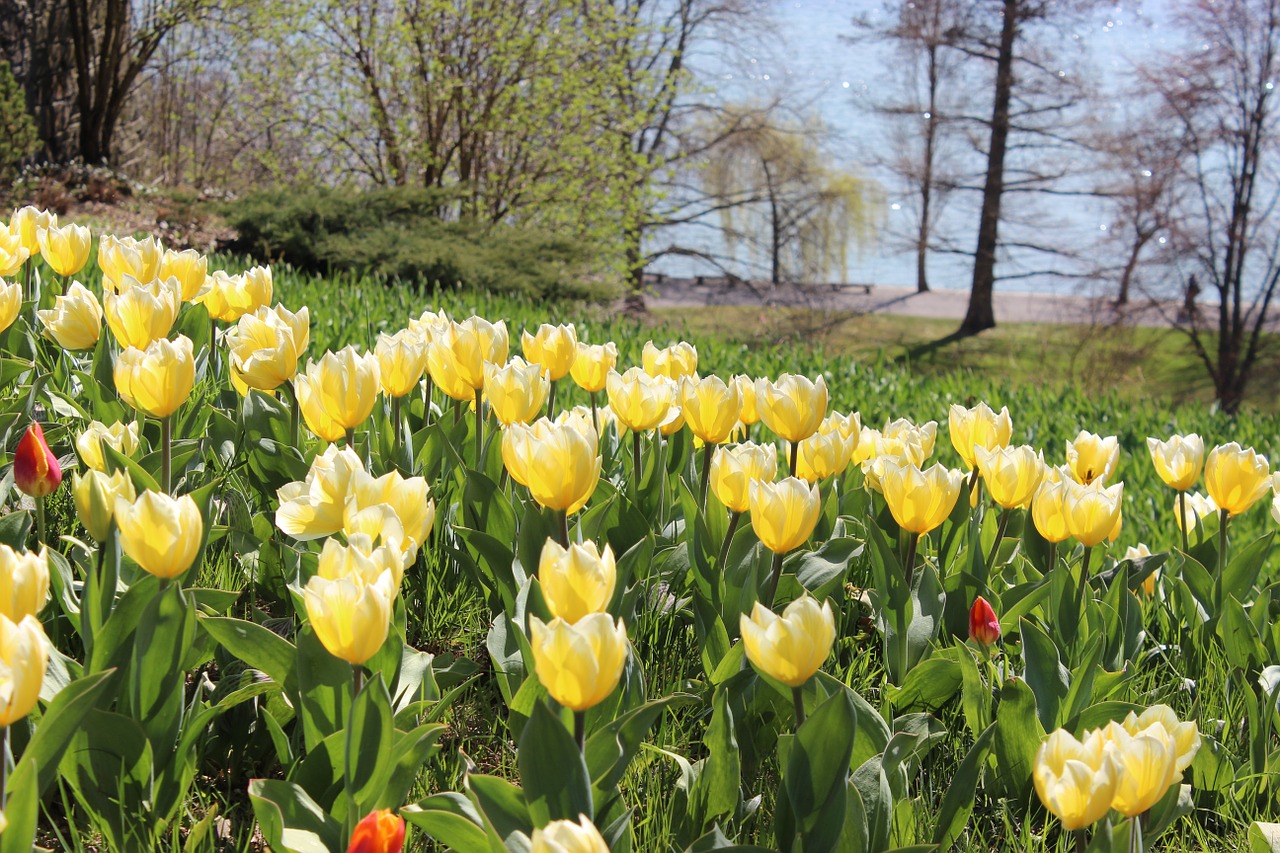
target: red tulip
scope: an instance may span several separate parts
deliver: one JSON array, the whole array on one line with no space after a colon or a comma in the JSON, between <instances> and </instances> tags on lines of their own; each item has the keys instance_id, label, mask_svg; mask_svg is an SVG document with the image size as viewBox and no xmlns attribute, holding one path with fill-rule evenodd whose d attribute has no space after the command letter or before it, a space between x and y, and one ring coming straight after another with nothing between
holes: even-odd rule
<instances>
[{"instance_id":1,"label":"red tulip","mask_svg":"<svg viewBox=\"0 0 1280 853\"><path fill-rule=\"evenodd\" d=\"M983 597L979 596L975 601L970 611L969 618L969 637L984 646L993 644L999 640L1001 633L999 622L995 613L989 602Z\"/></svg>"},{"instance_id":2,"label":"red tulip","mask_svg":"<svg viewBox=\"0 0 1280 853\"><path fill-rule=\"evenodd\" d=\"M62 480L62 471L57 459L50 450L44 438L41 426L38 422L33 422L17 446L14 461L14 480L19 490L33 498L42 498L57 489Z\"/></svg>"},{"instance_id":3,"label":"red tulip","mask_svg":"<svg viewBox=\"0 0 1280 853\"><path fill-rule=\"evenodd\" d=\"M402 853L405 837L405 821L388 809L372 811L358 823L352 834L348 848L348 853Z\"/></svg>"}]
</instances>

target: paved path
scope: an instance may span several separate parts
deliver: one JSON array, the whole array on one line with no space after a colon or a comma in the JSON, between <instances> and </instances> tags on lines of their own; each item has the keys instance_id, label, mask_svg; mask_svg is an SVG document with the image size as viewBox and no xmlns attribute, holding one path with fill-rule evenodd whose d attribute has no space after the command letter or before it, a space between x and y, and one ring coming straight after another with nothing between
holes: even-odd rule
<instances>
[{"instance_id":1,"label":"paved path","mask_svg":"<svg viewBox=\"0 0 1280 853\"><path fill-rule=\"evenodd\" d=\"M693 280L651 277L647 283L648 293L646 301L649 308L698 308L721 305L782 305L817 309L960 320L967 313L968 290L935 290L920 294L913 288L883 286L844 285L792 286L775 289L766 284L716 279ZM1133 325L1168 326L1179 315L1180 303L1145 301L1129 305L1121 313L1108 299L1083 296L1009 292L997 290L995 296L996 320L1005 323L1071 323L1092 325L1109 324L1122 320ZM1201 305L1202 320L1211 322L1216 313L1216 305Z\"/></svg>"}]
</instances>

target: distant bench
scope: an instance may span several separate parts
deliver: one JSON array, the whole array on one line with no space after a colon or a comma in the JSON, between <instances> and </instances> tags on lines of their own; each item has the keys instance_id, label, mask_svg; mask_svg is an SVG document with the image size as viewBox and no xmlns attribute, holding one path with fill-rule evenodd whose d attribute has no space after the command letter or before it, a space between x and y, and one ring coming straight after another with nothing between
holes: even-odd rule
<instances>
[{"instance_id":1,"label":"distant bench","mask_svg":"<svg viewBox=\"0 0 1280 853\"><path fill-rule=\"evenodd\" d=\"M868 283L833 283L828 286L831 292L860 292L864 295L871 295L874 284Z\"/></svg>"}]
</instances>

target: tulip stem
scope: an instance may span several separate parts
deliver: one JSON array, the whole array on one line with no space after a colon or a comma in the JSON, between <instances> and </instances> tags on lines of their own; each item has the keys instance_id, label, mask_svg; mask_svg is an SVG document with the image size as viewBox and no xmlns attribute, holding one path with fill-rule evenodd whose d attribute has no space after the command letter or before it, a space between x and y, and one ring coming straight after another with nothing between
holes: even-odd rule
<instances>
[{"instance_id":1,"label":"tulip stem","mask_svg":"<svg viewBox=\"0 0 1280 853\"><path fill-rule=\"evenodd\" d=\"M638 498L639 484L641 477L641 436L639 430L633 430L633 467L632 490L633 499Z\"/></svg>"},{"instance_id":2,"label":"tulip stem","mask_svg":"<svg viewBox=\"0 0 1280 853\"><path fill-rule=\"evenodd\" d=\"M903 531L908 534L907 551L904 566L906 585L909 594L913 578L918 548L919 536L913 532L909 531Z\"/></svg>"},{"instance_id":3,"label":"tulip stem","mask_svg":"<svg viewBox=\"0 0 1280 853\"><path fill-rule=\"evenodd\" d=\"M773 556L769 578L768 592L765 601L767 607L772 608L774 601L782 569L782 565L784 554L780 552L775 552Z\"/></svg>"},{"instance_id":4,"label":"tulip stem","mask_svg":"<svg viewBox=\"0 0 1280 853\"><path fill-rule=\"evenodd\" d=\"M733 511L730 516L729 525L720 550L718 560L715 567L717 576L724 571L732 541L742 516L741 512Z\"/></svg>"},{"instance_id":5,"label":"tulip stem","mask_svg":"<svg viewBox=\"0 0 1280 853\"><path fill-rule=\"evenodd\" d=\"M1087 844L1085 832L1083 829L1079 829L1073 832L1076 853L1085 853Z\"/></svg>"},{"instance_id":6,"label":"tulip stem","mask_svg":"<svg viewBox=\"0 0 1280 853\"><path fill-rule=\"evenodd\" d=\"M1090 560L1092 552L1092 548L1086 545L1084 548L1084 554L1082 562L1079 589L1079 594L1082 607L1085 600L1087 591L1090 567Z\"/></svg>"},{"instance_id":7,"label":"tulip stem","mask_svg":"<svg viewBox=\"0 0 1280 853\"><path fill-rule=\"evenodd\" d=\"M1182 545L1184 554L1189 551L1189 545L1188 526L1186 512L1186 491L1184 490L1179 492L1178 500L1179 506L1179 525L1181 533Z\"/></svg>"},{"instance_id":8,"label":"tulip stem","mask_svg":"<svg viewBox=\"0 0 1280 853\"><path fill-rule=\"evenodd\" d=\"M1005 535L1011 514L1011 510L1002 508L997 527L997 531L994 543L986 561L985 569L988 576L989 576L994 566L998 553L1001 542Z\"/></svg>"},{"instance_id":9,"label":"tulip stem","mask_svg":"<svg viewBox=\"0 0 1280 853\"><path fill-rule=\"evenodd\" d=\"M700 504L704 512L706 511L710 471L713 452L715 446L708 442L704 443L703 452L701 484L700 489Z\"/></svg>"},{"instance_id":10,"label":"tulip stem","mask_svg":"<svg viewBox=\"0 0 1280 853\"><path fill-rule=\"evenodd\" d=\"M346 446L351 449L354 449L355 441L355 429L353 428L346 429L344 438Z\"/></svg>"},{"instance_id":11,"label":"tulip stem","mask_svg":"<svg viewBox=\"0 0 1280 853\"><path fill-rule=\"evenodd\" d=\"M569 535L569 530L567 516L567 510L560 510L558 514L560 541L563 548L568 548L570 544Z\"/></svg>"},{"instance_id":12,"label":"tulip stem","mask_svg":"<svg viewBox=\"0 0 1280 853\"><path fill-rule=\"evenodd\" d=\"M433 386L433 380L429 372L426 377L424 392L423 397L424 402L423 427L430 426Z\"/></svg>"},{"instance_id":13,"label":"tulip stem","mask_svg":"<svg viewBox=\"0 0 1280 853\"><path fill-rule=\"evenodd\" d=\"M1141 816L1136 816L1130 819L1130 843L1129 845L1130 853L1140 853L1144 850L1142 833L1141 820Z\"/></svg>"},{"instance_id":14,"label":"tulip stem","mask_svg":"<svg viewBox=\"0 0 1280 853\"><path fill-rule=\"evenodd\" d=\"M794 441L790 443L789 466L790 476L795 478L798 464L799 442Z\"/></svg>"},{"instance_id":15,"label":"tulip stem","mask_svg":"<svg viewBox=\"0 0 1280 853\"><path fill-rule=\"evenodd\" d=\"M801 686L792 687L792 695L795 713L795 726L797 731L804 723L806 718L805 713L803 697L803 690Z\"/></svg>"},{"instance_id":16,"label":"tulip stem","mask_svg":"<svg viewBox=\"0 0 1280 853\"><path fill-rule=\"evenodd\" d=\"M290 437L293 448L299 448L300 416L300 405L296 391L291 382L287 381L281 386L289 398L290 404Z\"/></svg>"},{"instance_id":17,"label":"tulip stem","mask_svg":"<svg viewBox=\"0 0 1280 853\"><path fill-rule=\"evenodd\" d=\"M1221 578L1225 569L1226 563L1226 555L1228 543L1227 535L1227 531L1229 516L1229 511L1225 509L1219 509L1219 516L1220 523L1219 530L1219 543L1217 559L1218 576Z\"/></svg>"},{"instance_id":18,"label":"tulip stem","mask_svg":"<svg viewBox=\"0 0 1280 853\"><path fill-rule=\"evenodd\" d=\"M556 380L549 380L549 388L547 400L547 417L554 420L555 413L554 406L555 402L557 382Z\"/></svg>"},{"instance_id":19,"label":"tulip stem","mask_svg":"<svg viewBox=\"0 0 1280 853\"><path fill-rule=\"evenodd\" d=\"M585 711L574 711L573 715L574 725L574 736L575 742L579 749L580 753L585 753Z\"/></svg>"},{"instance_id":20,"label":"tulip stem","mask_svg":"<svg viewBox=\"0 0 1280 853\"><path fill-rule=\"evenodd\" d=\"M476 411L475 418L476 424L475 447L475 469L478 471L483 471L482 445L483 435L483 410L482 389L477 388L475 391L475 401Z\"/></svg>"},{"instance_id":21,"label":"tulip stem","mask_svg":"<svg viewBox=\"0 0 1280 853\"><path fill-rule=\"evenodd\" d=\"M4 812L7 807L7 787L10 765L12 761L10 738L10 726L0 726L0 739L3 745L0 755L0 813Z\"/></svg>"},{"instance_id":22,"label":"tulip stem","mask_svg":"<svg viewBox=\"0 0 1280 853\"><path fill-rule=\"evenodd\" d=\"M163 491L167 495L172 493L172 414L161 418L161 447L162 461L161 484Z\"/></svg>"},{"instance_id":23,"label":"tulip stem","mask_svg":"<svg viewBox=\"0 0 1280 853\"><path fill-rule=\"evenodd\" d=\"M45 498L43 496L34 498L37 530L37 544L42 545L47 544L46 535L46 521Z\"/></svg>"},{"instance_id":24,"label":"tulip stem","mask_svg":"<svg viewBox=\"0 0 1280 853\"><path fill-rule=\"evenodd\" d=\"M593 391L589 393L592 416L592 423L598 438L600 437L600 428L597 409L597 392Z\"/></svg>"},{"instance_id":25,"label":"tulip stem","mask_svg":"<svg viewBox=\"0 0 1280 853\"><path fill-rule=\"evenodd\" d=\"M1048 563L1047 571L1050 572L1054 570L1057 560L1057 542L1049 542Z\"/></svg>"},{"instance_id":26,"label":"tulip stem","mask_svg":"<svg viewBox=\"0 0 1280 853\"><path fill-rule=\"evenodd\" d=\"M391 418L393 429L393 445L395 457L398 461L400 454L402 442L401 429L401 398L392 396L390 401L391 405Z\"/></svg>"},{"instance_id":27,"label":"tulip stem","mask_svg":"<svg viewBox=\"0 0 1280 853\"><path fill-rule=\"evenodd\" d=\"M358 664L352 664L352 693L353 703L363 687L364 681L364 673L363 666Z\"/></svg>"}]
</instances>

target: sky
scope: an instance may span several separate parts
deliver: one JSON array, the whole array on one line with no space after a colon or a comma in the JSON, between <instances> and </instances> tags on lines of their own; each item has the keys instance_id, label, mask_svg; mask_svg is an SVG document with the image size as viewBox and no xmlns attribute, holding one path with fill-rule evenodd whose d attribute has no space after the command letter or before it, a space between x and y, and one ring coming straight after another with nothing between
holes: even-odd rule
<instances>
[{"instance_id":1,"label":"sky","mask_svg":"<svg viewBox=\"0 0 1280 853\"><path fill-rule=\"evenodd\" d=\"M817 112L837 136L830 150L839 163L880 180L886 192L881 217L910 217L895 198L887 178L867 169L865 151L884 148L888 129L870 110L871 99L892 79L892 55L865 43L854 47L844 38L854 32L849 20L856 14L887 17L881 0L755 0L761 5L760 32L747 37L754 44L744 54L722 62L714 74L718 95L725 100L766 98L780 91ZM1165 14L1166 4L1157 1L1144 4L1102 4L1068 35L1084 47L1081 60L1104 87L1123 76L1132 64L1176 43L1180 37ZM850 251L849 280L886 285L914 286L914 257L894 253L882 239L862 252ZM1102 206L1078 201L1057 204L1050 212L1064 240L1088 240L1109 224ZM931 285L943 288L968 288L971 274L968 259L942 256L931 259ZM1080 290L1081 283L1049 277L1019 279L1012 289L1057 292ZM713 273L713 269L698 269L687 260L663 259L654 268L673 275ZM702 230L682 237L715 251L724 251ZM949 227L963 234L977 213L972 211ZM1006 265L1006 271L1016 271L1021 262L1016 258Z\"/></svg>"}]
</instances>

